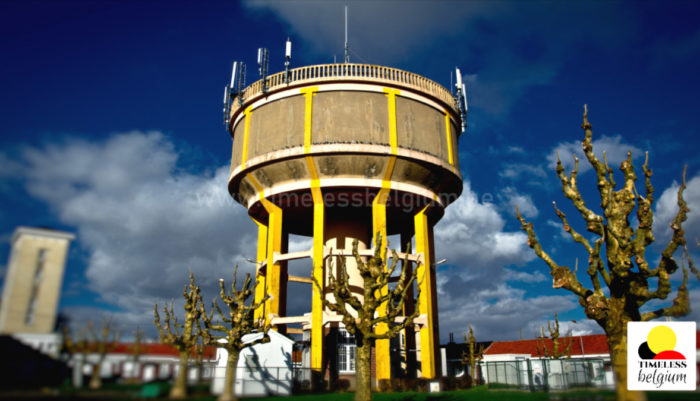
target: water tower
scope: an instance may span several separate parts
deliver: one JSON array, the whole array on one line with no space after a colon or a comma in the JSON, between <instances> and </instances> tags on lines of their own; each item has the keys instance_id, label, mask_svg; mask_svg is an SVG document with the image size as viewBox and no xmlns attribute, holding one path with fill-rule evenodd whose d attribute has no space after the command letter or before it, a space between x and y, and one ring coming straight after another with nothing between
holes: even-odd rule
<instances>
[{"instance_id":1,"label":"water tower","mask_svg":"<svg viewBox=\"0 0 700 401\"><path fill-rule=\"evenodd\" d=\"M403 356L391 351L388 339L375 343L375 379L390 379L397 358L427 379L439 374L439 344L433 227L443 215L446 207L460 195L462 188L457 145L466 111L460 83L457 97L442 86L420 75L384 66L346 63L305 66L267 75L267 51L261 48L258 57L262 79L246 87L244 65L234 63L234 73L225 95L225 121L233 140L231 168L228 186L231 196L246 208L258 227L256 300L268 293L273 296L255 316L266 319L279 331L297 332L310 329L311 369L323 374L330 354L334 353L326 338L332 327L343 326L338 317L323 309L318 288L308 279L312 273L326 293L329 274L336 274L331 260L338 255L350 255L353 240L358 239L362 255L371 255L375 246L386 246L387 235L400 235L400 243L404 245L414 239L415 247L408 257L417 267L421 289L419 303L420 315L415 328L406 330ZM301 316L286 316L287 286L288 281L307 283L309 291L292 296L312 297L311 312ZM314 237L312 249L290 253L287 248L289 234ZM288 260L311 258L309 276L290 276L287 271ZM347 258L350 281L361 295L361 281ZM374 233L381 233L384 244L373 244Z\"/></svg>"}]
</instances>

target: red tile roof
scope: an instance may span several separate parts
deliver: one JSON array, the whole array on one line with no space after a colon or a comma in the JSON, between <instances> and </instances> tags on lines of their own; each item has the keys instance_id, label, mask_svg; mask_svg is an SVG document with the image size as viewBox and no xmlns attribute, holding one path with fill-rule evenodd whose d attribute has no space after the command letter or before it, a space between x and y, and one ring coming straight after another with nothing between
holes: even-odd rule
<instances>
[{"instance_id":1,"label":"red tile roof","mask_svg":"<svg viewBox=\"0 0 700 401\"><path fill-rule=\"evenodd\" d=\"M560 349L568 345L569 341L572 341L571 352L572 357L573 356L605 354L609 353L606 336L601 334L596 335L590 335L567 337L562 337L559 339ZM539 342L541 348L542 340L529 339L531 340L505 341L492 343L484 352L485 355L513 354L528 355L536 357L539 356L537 348ZM552 350L552 339L544 339L546 350Z\"/></svg>"},{"instance_id":2,"label":"red tile roof","mask_svg":"<svg viewBox=\"0 0 700 401\"><path fill-rule=\"evenodd\" d=\"M609 348L607 344L606 336L601 333L596 335L589 335L569 337L560 337L560 349L568 344L569 338L573 339L571 351L572 356L603 354L609 353ZM538 340L531 339L529 340L507 341L495 342L485 350L484 355L514 354L525 354L537 357L539 355L537 350ZM700 350L700 330L696 330L696 347ZM545 339L546 349L551 351L552 347L552 339ZM580 344L583 344L583 352ZM541 346L541 339L539 345Z\"/></svg>"}]
</instances>

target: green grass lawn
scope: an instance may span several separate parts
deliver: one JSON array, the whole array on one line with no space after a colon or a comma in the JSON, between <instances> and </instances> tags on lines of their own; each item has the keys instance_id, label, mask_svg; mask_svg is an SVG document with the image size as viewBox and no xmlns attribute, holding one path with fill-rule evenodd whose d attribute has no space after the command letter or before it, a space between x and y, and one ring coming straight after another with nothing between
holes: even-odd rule
<instances>
[{"instance_id":1,"label":"green grass lawn","mask_svg":"<svg viewBox=\"0 0 700 401\"><path fill-rule=\"evenodd\" d=\"M532 392L517 390L490 390L483 386L467 390L447 391L439 393L399 392L373 394L373 401L528 401L614 401L614 392L610 391L586 390L574 390L558 392ZM167 400L167 387L159 398L141 398L140 385L107 385L104 389L96 391L79 390L44 393L40 391L28 392L0 393L0 399L41 400L49 400L58 401L78 399L83 401L94 400ZM331 393L299 395L284 397L247 398L247 401L352 401L355 393L346 392L342 393ZM700 399L700 392L648 392L648 401L695 401ZM208 387L190 388L191 395L187 400L208 401L215 401L216 397L208 393Z\"/></svg>"},{"instance_id":2,"label":"green grass lawn","mask_svg":"<svg viewBox=\"0 0 700 401\"><path fill-rule=\"evenodd\" d=\"M594 391L578 392L574 391L557 393L531 392L514 390L489 390L483 386L468 390L446 391L438 393L397 392L391 393L376 393L372 396L374 401L472 401L480 400L493 401L528 401L551 400L614 400L614 394L609 391L598 392ZM354 393L331 393L329 394L303 395L288 397L270 397L263 399L267 401L352 401Z\"/></svg>"},{"instance_id":3,"label":"green grass lawn","mask_svg":"<svg viewBox=\"0 0 700 401\"><path fill-rule=\"evenodd\" d=\"M577 390L550 392L532 392L516 390L489 390L484 386L467 390L447 391L439 393L421 393L411 392L377 393L373 395L373 401L503 401L615 401L614 391L596 390ZM328 393L326 394L300 395L285 397L268 397L258 401L352 401L354 393ZM700 399L700 392L648 392L648 401L696 401Z\"/></svg>"}]
</instances>

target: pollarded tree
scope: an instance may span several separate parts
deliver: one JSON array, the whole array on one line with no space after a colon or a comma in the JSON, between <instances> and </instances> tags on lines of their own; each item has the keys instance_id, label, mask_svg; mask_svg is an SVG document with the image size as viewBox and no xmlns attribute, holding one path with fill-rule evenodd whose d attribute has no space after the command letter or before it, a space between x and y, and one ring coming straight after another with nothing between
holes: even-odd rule
<instances>
[{"instance_id":1,"label":"pollarded tree","mask_svg":"<svg viewBox=\"0 0 700 401\"><path fill-rule=\"evenodd\" d=\"M195 283L194 274L190 273L189 285L185 285L183 292L185 314L184 324L179 324L174 312L172 301L169 309L167 305L162 308L165 316L163 328L156 303L154 310L155 323L159 333L159 340L163 343L173 346L179 353L179 371L169 395L170 398L179 399L186 397L187 387L187 381L188 361L193 348L197 341L198 335L201 335L200 314L200 309L197 303L201 301L200 289Z\"/></svg>"},{"instance_id":2,"label":"pollarded tree","mask_svg":"<svg viewBox=\"0 0 700 401\"><path fill-rule=\"evenodd\" d=\"M414 312L403 319L398 318L403 314L403 308L406 298L414 296L409 291L416 280L418 268L409 274L409 263L407 259L402 263L401 272L394 288L388 286L391 277L399 261L396 251L392 251L392 263L387 267L387 250L377 247L373 256L365 262L358 252L358 240L353 241L353 252L359 273L363 281L363 301L355 296L350 289L349 280L343 256L339 257L339 277L329 276L329 288L335 297L333 302L321 295L324 307L340 315L346 330L356 338L356 386L355 401L371 401L371 346L376 339L390 339L396 336L405 328L412 325L419 312L418 306ZM375 327L379 324L386 324L386 331L382 333L375 332ZM375 240L375 244L382 244L379 233ZM312 277L315 285L320 288L319 283Z\"/></svg>"},{"instance_id":3,"label":"pollarded tree","mask_svg":"<svg viewBox=\"0 0 700 401\"><path fill-rule=\"evenodd\" d=\"M89 334L92 340L90 345L93 352L97 353L98 359L93 367L93 371L89 385L89 389L98 389L102 387L101 372L101 368L107 353L115 349L119 342L120 333L116 328L111 316L109 319L102 319L102 324L99 335L96 331L92 321L88 321L86 327Z\"/></svg>"},{"instance_id":4,"label":"pollarded tree","mask_svg":"<svg viewBox=\"0 0 700 401\"><path fill-rule=\"evenodd\" d=\"M617 400L635 400L644 398L644 393L627 391L627 321L647 321L664 316L680 317L689 313L689 300L687 286L687 271L683 265L683 279L670 306L643 313L640 308L649 301L666 299L671 292L670 276L680 267L673 254L686 243L682 226L689 210L682 194L686 187L684 170L683 181L678 190L677 201L679 209L671 224L673 235L663 251L658 265L654 268L649 265L645 252L655 239L652 232L654 191L651 181L652 172L648 167L648 153L642 168L645 179L645 196L640 195L635 187L636 177L630 152L620 166L624 178L621 187L616 190L613 169L609 167L605 155L602 162L593 153L591 125L587 118L587 110L584 105L583 124L585 135L582 145L586 158L596 173L603 214L598 214L586 205L579 190L577 181L578 159L574 158L575 166L568 177L558 157L556 171L561 182L564 195L571 201L585 222L587 230L595 236L593 242L576 231L569 223L565 214L554 205L555 210L565 229L589 254L587 274L592 282L592 288L586 288L577 278L576 271L557 263L544 251L537 238L532 223L526 221L518 211L517 216L528 236L528 244L543 261L549 266L554 288L565 288L578 296L588 318L595 320L606 333L617 384ZM630 216L636 211L637 224L634 228L630 222ZM605 286L610 291L608 296L604 291ZM655 280L656 286L649 286Z\"/></svg>"},{"instance_id":5,"label":"pollarded tree","mask_svg":"<svg viewBox=\"0 0 700 401\"><path fill-rule=\"evenodd\" d=\"M476 372L476 364L477 360L481 359L483 355L484 350L483 346L478 346L471 325L469 327L468 337L465 333L464 339L468 344L468 354L466 351L462 356L464 364L467 364L470 368L470 384L472 387L476 385L476 380L475 376Z\"/></svg>"},{"instance_id":6,"label":"pollarded tree","mask_svg":"<svg viewBox=\"0 0 700 401\"><path fill-rule=\"evenodd\" d=\"M67 325L63 325L62 328L63 335L62 352L68 355L68 361L72 360L74 364L72 377L73 381L73 386L77 388L82 387L82 382L83 376L82 372L86 357L86 355L90 350L90 344L88 343L87 332L87 327L82 327L73 337L70 327Z\"/></svg>"},{"instance_id":7,"label":"pollarded tree","mask_svg":"<svg viewBox=\"0 0 700 401\"><path fill-rule=\"evenodd\" d=\"M544 328L541 326L541 335L536 344L538 355L544 357L553 359L570 358L573 343L573 339L571 337L566 341L560 341L560 334L559 329L560 327L557 314L555 312L555 323L553 327L548 320L547 325L549 333L549 337L552 341L552 346L550 350L547 345L547 337L544 336Z\"/></svg>"},{"instance_id":8,"label":"pollarded tree","mask_svg":"<svg viewBox=\"0 0 700 401\"><path fill-rule=\"evenodd\" d=\"M139 359L143 351L143 347L144 331L137 325L134 335L134 339L133 343L129 348L132 355L132 379L136 380L140 379L139 376L140 367L139 366Z\"/></svg>"},{"instance_id":9,"label":"pollarded tree","mask_svg":"<svg viewBox=\"0 0 700 401\"><path fill-rule=\"evenodd\" d=\"M195 384L201 384L204 367L204 357L208 343L204 335L198 337L198 340L194 347L194 365L196 369L196 375Z\"/></svg>"},{"instance_id":10,"label":"pollarded tree","mask_svg":"<svg viewBox=\"0 0 700 401\"><path fill-rule=\"evenodd\" d=\"M265 325L264 318L256 322L253 317L255 310L262 306L269 296L264 297L260 302L247 304L248 300L254 293L255 285L252 281L250 274L246 274L246 278L241 289L236 290L237 265L234 270L233 280L230 290L226 292L224 280L219 278L220 291L219 296L228 309L226 314L220 309L215 299L212 304L211 312L208 316L202 303L199 304L201 314L204 324L204 334L205 342L225 349L228 353L223 392L218 398L219 401L231 401L236 399L233 389L240 352L245 348L261 343L270 342L267 333L270 327ZM252 333L261 333L260 337L254 340L243 341L243 337ZM221 322L213 321L214 309L218 312ZM223 333L222 335L213 335L212 331Z\"/></svg>"}]
</instances>

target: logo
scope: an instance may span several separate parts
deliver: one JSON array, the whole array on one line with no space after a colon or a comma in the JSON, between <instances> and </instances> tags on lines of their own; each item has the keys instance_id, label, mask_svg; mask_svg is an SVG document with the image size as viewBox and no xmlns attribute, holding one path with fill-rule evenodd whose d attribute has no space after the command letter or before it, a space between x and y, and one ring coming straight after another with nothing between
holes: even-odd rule
<instances>
[{"instance_id":1,"label":"logo","mask_svg":"<svg viewBox=\"0 0 700 401\"><path fill-rule=\"evenodd\" d=\"M696 390L696 322L628 322L628 381L627 385L629 390Z\"/></svg>"}]
</instances>

